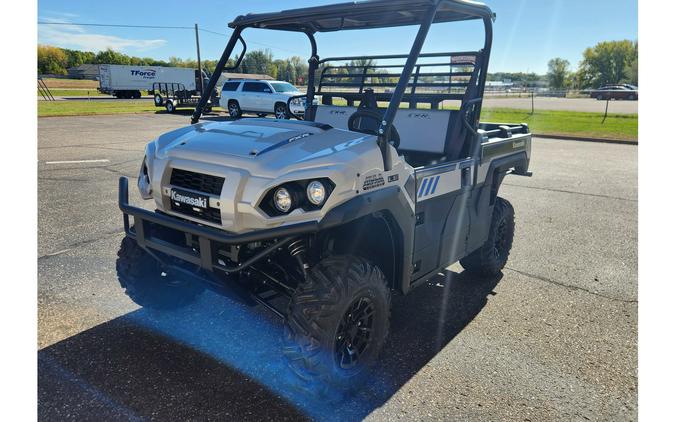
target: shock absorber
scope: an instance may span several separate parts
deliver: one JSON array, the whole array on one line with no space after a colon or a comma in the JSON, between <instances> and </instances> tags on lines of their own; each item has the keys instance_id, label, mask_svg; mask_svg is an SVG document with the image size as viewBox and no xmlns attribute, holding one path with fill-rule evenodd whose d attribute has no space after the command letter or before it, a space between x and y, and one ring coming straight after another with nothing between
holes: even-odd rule
<instances>
[{"instance_id":1,"label":"shock absorber","mask_svg":"<svg viewBox=\"0 0 675 422\"><path fill-rule=\"evenodd\" d=\"M309 269L309 265L306 260L306 243L304 239L300 238L293 241L289 244L287 248L290 255L296 259L302 272L303 277L306 278L307 276L307 270Z\"/></svg>"}]
</instances>

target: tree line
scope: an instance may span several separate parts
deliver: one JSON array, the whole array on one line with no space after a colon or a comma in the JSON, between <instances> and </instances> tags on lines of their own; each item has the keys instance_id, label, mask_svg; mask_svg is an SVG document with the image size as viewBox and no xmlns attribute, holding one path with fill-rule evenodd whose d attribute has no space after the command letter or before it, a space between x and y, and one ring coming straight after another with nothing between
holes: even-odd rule
<instances>
[{"instance_id":1,"label":"tree line","mask_svg":"<svg viewBox=\"0 0 675 422\"><path fill-rule=\"evenodd\" d=\"M548 63L548 71L545 77L551 89L581 89L592 88L607 84L627 83L637 85L638 77L638 41L623 40L601 42L594 46L586 49L576 72L571 71L570 61L560 58L553 58ZM109 49L97 52L73 50L45 45L38 45L38 74L67 74L67 69L84 64L110 64L198 68L195 60L170 57L168 61L131 56ZM246 54L236 72L242 73L265 74L279 80L283 80L300 85L305 84L308 67L306 60L298 56L282 59L275 59L269 49L252 51ZM521 73L496 72L488 74L488 80L509 80L524 86L533 86L543 78L535 73ZM209 73L213 73L218 60L202 60L202 67ZM350 65L366 66L376 64L371 60L366 63L350 63ZM228 67L233 66L237 60L237 56L229 60ZM385 81L384 73L381 78Z\"/></svg>"},{"instance_id":2,"label":"tree line","mask_svg":"<svg viewBox=\"0 0 675 422\"><path fill-rule=\"evenodd\" d=\"M197 61L192 59L183 59L176 57L171 57L167 60L159 60L152 58L131 56L109 49L96 53L88 51L73 50L46 45L38 45L37 54L38 74L44 74L67 75L67 68L76 67L83 64L108 64L197 68ZM295 84L301 84L305 82L308 66L305 60L298 56L282 59L274 59L270 50L260 50L247 53L239 66L234 72L246 73L265 74L280 80L285 80ZM218 60L202 60L202 66L210 75L215 69ZM227 66L232 67L239 57L235 56L229 60Z\"/></svg>"},{"instance_id":3,"label":"tree line","mask_svg":"<svg viewBox=\"0 0 675 422\"><path fill-rule=\"evenodd\" d=\"M623 41L609 41L601 42L585 50L582 59L576 72L571 71L569 61L561 58L553 58L548 63L547 79L550 88L557 89L582 89L595 88L608 84L638 84L638 41L621 40Z\"/></svg>"}]
</instances>

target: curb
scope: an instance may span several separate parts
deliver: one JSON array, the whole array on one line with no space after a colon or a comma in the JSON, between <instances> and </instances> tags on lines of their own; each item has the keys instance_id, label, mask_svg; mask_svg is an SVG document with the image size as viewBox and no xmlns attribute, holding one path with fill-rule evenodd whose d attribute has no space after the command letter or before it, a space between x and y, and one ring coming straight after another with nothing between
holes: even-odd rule
<instances>
[{"instance_id":1,"label":"curb","mask_svg":"<svg viewBox=\"0 0 675 422\"><path fill-rule=\"evenodd\" d=\"M542 134L532 133L532 136L541 138L550 139L567 140L571 141L592 142L606 143L613 144L634 145L638 145L638 140L625 140L605 138L598 138L582 137L561 135L549 134Z\"/></svg>"}]
</instances>

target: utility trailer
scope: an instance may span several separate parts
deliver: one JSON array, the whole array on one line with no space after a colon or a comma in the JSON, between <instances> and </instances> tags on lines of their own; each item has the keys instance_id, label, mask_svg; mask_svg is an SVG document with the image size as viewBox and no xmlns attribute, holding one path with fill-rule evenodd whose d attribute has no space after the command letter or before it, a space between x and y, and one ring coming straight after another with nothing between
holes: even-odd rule
<instances>
[{"instance_id":1,"label":"utility trailer","mask_svg":"<svg viewBox=\"0 0 675 422\"><path fill-rule=\"evenodd\" d=\"M117 98L141 98L141 91L148 91L153 96L153 84L158 82L182 84L191 95L198 95L200 90L199 73L197 69L188 68L153 66L141 66L123 65L101 64L99 68L99 86L98 90L102 93L113 95ZM204 84L208 83L208 78L204 72Z\"/></svg>"},{"instance_id":2,"label":"utility trailer","mask_svg":"<svg viewBox=\"0 0 675 422\"><path fill-rule=\"evenodd\" d=\"M220 75L246 29L293 31L307 36L311 48L306 95L304 121L260 118L199 122L217 82L212 78L191 119L192 125L162 135L147 145L137 181L141 198L153 201L154 211L130 205L127 178L119 178L119 201L126 235L118 251L117 272L121 285L136 304L155 309L175 309L194 301L205 288L235 297L247 304L261 304L285 321L283 354L305 390L326 397L354 390L376 366L388 333L392 291L405 294L427 282L457 260L468 273L497 278L509 258L515 229L514 207L498 193L506 175L530 176L531 135L527 124L480 123L480 115L491 48L493 13L486 5L469 0L373 0L240 16L229 24L233 32L213 74ZM315 33L402 26L418 28L408 55L319 59ZM480 50L421 54L431 24L468 20L481 21L485 36ZM340 63L351 60L373 64L357 69Z\"/></svg>"},{"instance_id":3,"label":"utility trailer","mask_svg":"<svg viewBox=\"0 0 675 422\"><path fill-rule=\"evenodd\" d=\"M181 83L153 82L151 93L153 93L155 107L164 107L168 113L174 113L177 108L195 108L201 99L201 95L194 95L193 91L190 91ZM204 109L207 113L211 111L213 102L218 98L214 95L207 103Z\"/></svg>"}]
</instances>

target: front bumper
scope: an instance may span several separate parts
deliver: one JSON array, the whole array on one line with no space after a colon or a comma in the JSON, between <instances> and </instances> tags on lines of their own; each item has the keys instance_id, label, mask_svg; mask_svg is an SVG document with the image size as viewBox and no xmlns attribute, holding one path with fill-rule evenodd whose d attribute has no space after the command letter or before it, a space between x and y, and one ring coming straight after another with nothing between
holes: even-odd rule
<instances>
[{"instance_id":1,"label":"front bumper","mask_svg":"<svg viewBox=\"0 0 675 422\"><path fill-rule=\"evenodd\" d=\"M238 234L228 232L177 218L172 216L135 207L129 204L128 195L128 179L120 176L119 183L119 207L123 214L124 228L126 235L136 240L139 245L147 250L151 249L199 266L207 271L221 270L225 272L237 272L249 266L299 236L317 232L320 228L320 224L314 221ZM222 261L218 260L214 251L218 249L218 245L241 245L259 241L274 241L274 243L260 252L250 259L233 267L224 265ZM194 248L187 245L182 246L156 236L157 230L168 229L188 235L197 240L198 248ZM133 228L130 222L130 216L133 217Z\"/></svg>"}]
</instances>

